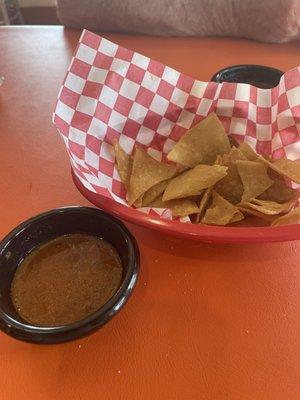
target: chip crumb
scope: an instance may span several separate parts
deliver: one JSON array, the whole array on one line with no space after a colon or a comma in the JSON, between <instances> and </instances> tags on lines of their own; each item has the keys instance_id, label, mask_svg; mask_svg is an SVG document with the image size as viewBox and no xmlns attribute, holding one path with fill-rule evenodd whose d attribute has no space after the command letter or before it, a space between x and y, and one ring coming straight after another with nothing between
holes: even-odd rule
<instances>
[{"instance_id":1,"label":"chip crumb","mask_svg":"<svg viewBox=\"0 0 300 400\"><path fill-rule=\"evenodd\" d=\"M82 346L80 343L78 346L79 350Z\"/></svg>"},{"instance_id":2,"label":"chip crumb","mask_svg":"<svg viewBox=\"0 0 300 400\"><path fill-rule=\"evenodd\" d=\"M147 284L147 282L144 282L144 286L148 285Z\"/></svg>"},{"instance_id":3,"label":"chip crumb","mask_svg":"<svg viewBox=\"0 0 300 400\"><path fill-rule=\"evenodd\" d=\"M246 330L247 335L249 332L249 330Z\"/></svg>"},{"instance_id":4,"label":"chip crumb","mask_svg":"<svg viewBox=\"0 0 300 400\"><path fill-rule=\"evenodd\" d=\"M193 290L191 287L190 289L191 293Z\"/></svg>"},{"instance_id":5,"label":"chip crumb","mask_svg":"<svg viewBox=\"0 0 300 400\"><path fill-rule=\"evenodd\" d=\"M118 370L117 373L120 374L121 372L121 370Z\"/></svg>"},{"instance_id":6,"label":"chip crumb","mask_svg":"<svg viewBox=\"0 0 300 400\"><path fill-rule=\"evenodd\" d=\"M157 263L158 261L158 259L155 259L154 262Z\"/></svg>"}]
</instances>

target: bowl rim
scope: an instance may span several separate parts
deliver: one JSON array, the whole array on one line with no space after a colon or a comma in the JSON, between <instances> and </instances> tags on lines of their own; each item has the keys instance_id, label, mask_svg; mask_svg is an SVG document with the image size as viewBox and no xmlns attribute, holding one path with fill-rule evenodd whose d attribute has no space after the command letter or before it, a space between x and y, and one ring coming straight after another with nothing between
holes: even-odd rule
<instances>
[{"instance_id":1,"label":"bowl rim","mask_svg":"<svg viewBox=\"0 0 300 400\"><path fill-rule=\"evenodd\" d=\"M118 203L113 200L96 193L89 191L81 182L71 168L72 177L76 187L87 200L104 210L108 210L114 215L122 219L140 226L153 229L169 235L181 238L194 240L211 243L258 243L279 242L296 240L300 240L300 225L296 224L272 227L268 226L264 227L225 227L185 223L177 221L172 221L149 215L131 207Z\"/></svg>"},{"instance_id":2,"label":"bowl rim","mask_svg":"<svg viewBox=\"0 0 300 400\"><path fill-rule=\"evenodd\" d=\"M270 74L270 78L274 78L275 77L279 79L280 81L280 78L284 73L285 72L274 67L266 66L268 65L250 64L235 64L237 65L232 65L222 68L216 72L215 73L210 79L210 81L217 82L217 83L226 82L231 82L220 79L223 74L230 73L228 72L235 73L237 69L238 71L239 72L247 71L255 73L258 69L261 72L266 72ZM245 82L245 84L251 84L246 82Z\"/></svg>"},{"instance_id":3,"label":"bowl rim","mask_svg":"<svg viewBox=\"0 0 300 400\"><path fill-rule=\"evenodd\" d=\"M14 330L19 334L24 333L33 335L32 337L23 340L31 341L35 341L35 337L42 335L46 338L55 335L73 332L86 326L88 331L95 329L90 325L94 322L99 322L96 327L99 327L110 320L122 307L129 298L136 283L139 271L140 254L136 240L124 224L112 215L104 211L93 207L79 206L66 206L52 209L36 215L22 222L6 235L0 242L0 254L2 254L11 241L35 222L45 220L54 215L70 213L85 213L103 217L116 225L123 235L128 248L129 259L128 264L128 268L119 288L113 296L101 307L96 311L83 319L67 325L43 327L31 324L25 321L23 322L18 321L5 312L0 308L0 328L2 323L7 329L3 330L10 335L16 337ZM106 321L99 321L100 317L107 317Z\"/></svg>"}]
</instances>

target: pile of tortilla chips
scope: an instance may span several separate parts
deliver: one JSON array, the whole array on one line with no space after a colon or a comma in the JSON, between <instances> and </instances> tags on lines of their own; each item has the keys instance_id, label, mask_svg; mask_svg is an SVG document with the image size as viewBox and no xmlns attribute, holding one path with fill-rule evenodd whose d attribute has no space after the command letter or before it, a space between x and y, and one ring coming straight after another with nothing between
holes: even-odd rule
<instances>
[{"instance_id":1,"label":"pile of tortilla chips","mask_svg":"<svg viewBox=\"0 0 300 400\"><path fill-rule=\"evenodd\" d=\"M127 191L127 201L130 206L141 207L169 208L173 217L183 217L190 216L192 222L206 224L222 226L236 224L250 216L254 216L262 220L265 224L273 226L295 223L300 223L300 208L296 207L300 193L287 185L286 180L300 183L300 164L295 161L283 159L272 162L267 158L257 155L253 149L245 143L239 145L230 140L216 114L212 113L185 133L167 156L172 165L158 162L136 145L133 156L127 154L117 142L115 146L115 156L120 177Z\"/></svg>"}]
</instances>

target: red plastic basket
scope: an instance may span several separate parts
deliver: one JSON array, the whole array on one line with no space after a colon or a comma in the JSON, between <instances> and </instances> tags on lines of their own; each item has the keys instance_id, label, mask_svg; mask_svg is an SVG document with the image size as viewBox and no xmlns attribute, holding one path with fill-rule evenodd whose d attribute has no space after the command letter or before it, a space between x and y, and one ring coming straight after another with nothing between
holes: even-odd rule
<instances>
[{"instance_id":1,"label":"red plastic basket","mask_svg":"<svg viewBox=\"0 0 300 400\"><path fill-rule=\"evenodd\" d=\"M300 91L300 66L287 72L281 78L278 86L271 89L261 89L247 84L206 82L198 81L154 60L118 45L88 31L84 31L69 67L58 97L53 117L53 121L65 142L70 158L75 184L84 196L97 206L125 220L172 235L210 242L268 242L300 239L300 224L281 227L216 227L173 221L156 208L137 210L125 205L126 191L117 170L112 146L116 139L127 153L131 154L135 145L139 145L158 161L165 161L167 154L185 132L213 111L218 115L226 131L239 142L246 142L260 154L271 156L274 160L284 157L300 161L299 145Z\"/></svg>"},{"instance_id":2,"label":"red plastic basket","mask_svg":"<svg viewBox=\"0 0 300 400\"><path fill-rule=\"evenodd\" d=\"M121 204L114 201L109 198L87 190L72 171L73 180L77 188L86 199L96 206L108 212L121 219L147 228L156 230L164 234L187 239L210 243L252 243L275 242L298 240L300 239L300 224L275 227L220 227L197 224L184 223L176 221L171 221L148 215L138 210Z\"/></svg>"}]
</instances>

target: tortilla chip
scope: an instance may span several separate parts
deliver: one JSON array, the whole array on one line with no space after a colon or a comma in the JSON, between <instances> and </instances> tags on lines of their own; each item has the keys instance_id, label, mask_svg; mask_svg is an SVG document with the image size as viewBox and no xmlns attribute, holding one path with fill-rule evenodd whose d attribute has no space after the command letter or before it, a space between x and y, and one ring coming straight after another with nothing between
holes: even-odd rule
<instances>
[{"instance_id":1,"label":"tortilla chip","mask_svg":"<svg viewBox=\"0 0 300 400\"><path fill-rule=\"evenodd\" d=\"M237 168L243 184L244 190L242 198L242 202L246 202L252 199L257 197L267 190L274 182L270 178L267 173L268 166L260 162L251 161L237 160L236 162Z\"/></svg>"},{"instance_id":2,"label":"tortilla chip","mask_svg":"<svg viewBox=\"0 0 300 400\"><path fill-rule=\"evenodd\" d=\"M269 224L275 220L276 216L268 215L262 213L256 210L249 208L238 206L238 208L242 213L246 215L253 216L257 217L265 221Z\"/></svg>"},{"instance_id":3,"label":"tortilla chip","mask_svg":"<svg viewBox=\"0 0 300 400\"><path fill-rule=\"evenodd\" d=\"M266 191L261 194L258 198L262 200L268 200L273 201L279 203L284 203L289 201L293 199L297 199L300 195L300 192L297 190L287 186L283 176L279 174L275 171L269 168L268 174L273 181L274 181L273 185L269 187Z\"/></svg>"},{"instance_id":4,"label":"tortilla chip","mask_svg":"<svg viewBox=\"0 0 300 400\"><path fill-rule=\"evenodd\" d=\"M251 146L245 142L243 142L239 147L239 149L243 154L246 158L247 160L252 161L258 161L259 157Z\"/></svg>"},{"instance_id":5,"label":"tortilla chip","mask_svg":"<svg viewBox=\"0 0 300 400\"><path fill-rule=\"evenodd\" d=\"M163 201L192 196L200 194L202 190L212 186L226 175L227 167L216 165L211 166L207 165L198 165L192 169L184 172L171 180L168 184L165 190L163 197Z\"/></svg>"},{"instance_id":6,"label":"tortilla chip","mask_svg":"<svg viewBox=\"0 0 300 400\"><path fill-rule=\"evenodd\" d=\"M241 220L244 218L243 214L239 210L239 209L230 203L222 197L215 191L213 191L212 194L213 199L211 207L207 210L204 216L200 222L204 224L215 225L219 225L224 226L232 222L236 222Z\"/></svg>"},{"instance_id":7,"label":"tortilla chip","mask_svg":"<svg viewBox=\"0 0 300 400\"><path fill-rule=\"evenodd\" d=\"M244 155L240 150L240 149L233 146L228 154L223 154L225 155L221 156L223 164L227 166L234 162L238 160L247 160L247 159Z\"/></svg>"},{"instance_id":8,"label":"tortilla chip","mask_svg":"<svg viewBox=\"0 0 300 400\"><path fill-rule=\"evenodd\" d=\"M264 156L260 156L262 157L266 160L270 162L272 162L272 157L268 155L262 155Z\"/></svg>"},{"instance_id":9,"label":"tortilla chip","mask_svg":"<svg viewBox=\"0 0 300 400\"><path fill-rule=\"evenodd\" d=\"M195 201L198 205L200 201L200 199L201 197L203 192L205 192L203 191L205 190L201 191L199 195L189 196L185 198L193 201Z\"/></svg>"},{"instance_id":10,"label":"tortilla chip","mask_svg":"<svg viewBox=\"0 0 300 400\"><path fill-rule=\"evenodd\" d=\"M200 201L198 214L197 215L195 221L195 223L200 223L201 220L209 203L211 199L212 189L213 191L212 186L204 191L203 195Z\"/></svg>"},{"instance_id":11,"label":"tortilla chip","mask_svg":"<svg viewBox=\"0 0 300 400\"><path fill-rule=\"evenodd\" d=\"M230 151L230 142L222 124L215 113L211 113L206 118L186 132L176 144L168 155L167 158L172 161L189 167L194 167L199 164L213 164L218 155L222 155Z\"/></svg>"},{"instance_id":12,"label":"tortilla chip","mask_svg":"<svg viewBox=\"0 0 300 400\"><path fill-rule=\"evenodd\" d=\"M114 144L114 148L117 167L121 180L127 190L129 189L129 185L131 172L132 168L132 160L131 156L126 153L118 142Z\"/></svg>"},{"instance_id":13,"label":"tortilla chip","mask_svg":"<svg viewBox=\"0 0 300 400\"><path fill-rule=\"evenodd\" d=\"M134 156L133 160L132 171L130 178L129 190L128 195L128 202L130 206L142 195L149 189L155 185L160 182L168 179L175 175L176 171L176 168L159 162L154 159L139 147L136 147Z\"/></svg>"},{"instance_id":14,"label":"tortilla chip","mask_svg":"<svg viewBox=\"0 0 300 400\"><path fill-rule=\"evenodd\" d=\"M215 159L214 165L222 165L222 156L219 155L216 157L216 161Z\"/></svg>"},{"instance_id":15,"label":"tortilla chip","mask_svg":"<svg viewBox=\"0 0 300 400\"><path fill-rule=\"evenodd\" d=\"M277 226L293 224L299 224L300 222L300 208L298 207L296 208L285 215L277 218L272 222L271 226Z\"/></svg>"},{"instance_id":16,"label":"tortilla chip","mask_svg":"<svg viewBox=\"0 0 300 400\"><path fill-rule=\"evenodd\" d=\"M244 227L242 228L249 227L263 227L270 226L270 222L264 220L252 215L246 215L244 219L243 220L228 224L227 226L236 227Z\"/></svg>"},{"instance_id":17,"label":"tortilla chip","mask_svg":"<svg viewBox=\"0 0 300 400\"><path fill-rule=\"evenodd\" d=\"M188 199L177 199L175 200L171 200L165 203L167 206L167 208L171 209L173 218L174 217L182 217L189 216L189 215L197 213L199 211L199 207L198 207L196 202Z\"/></svg>"},{"instance_id":18,"label":"tortilla chip","mask_svg":"<svg viewBox=\"0 0 300 400\"><path fill-rule=\"evenodd\" d=\"M160 195L155 199L151 201L148 205L148 207L157 208L166 208L166 206L165 202L163 202L162 198L162 194Z\"/></svg>"},{"instance_id":19,"label":"tortilla chip","mask_svg":"<svg viewBox=\"0 0 300 400\"><path fill-rule=\"evenodd\" d=\"M160 195L148 205L154 208L167 208L171 210L173 218L174 217L185 217L198 212L199 211L199 207L198 207L196 202L192 200L186 199L180 199L172 200L165 202L162 201L162 195Z\"/></svg>"},{"instance_id":20,"label":"tortilla chip","mask_svg":"<svg viewBox=\"0 0 300 400\"><path fill-rule=\"evenodd\" d=\"M142 206L143 195L141 195L132 205L137 208L143 207Z\"/></svg>"},{"instance_id":21,"label":"tortilla chip","mask_svg":"<svg viewBox=\"0 0 300 400\"><path fill-rule=\"evenodd\" d=\"M149 189L145 192L142 198L142 206L145 207L149 206L153 200L154 200L160 195L163 193L169 182L169 180L165 180L158 183Z\"/></svg>"},{"instance_id":22,"label":"tortilla chip","mask_svg":"<svg viewBox=\"0 0 300 400\"><path fill-rule=\"evenodd\" d=\"M232 204L236 204L240 202L243 194L244 189L243 184L237 169L236 162L238 160L244 160L246 159L242 152L238 148L233 147L229 154L224 154L222 158L221 165L228 166L227 175L218 182L215 186L215 190L224 198Z\"/></svg>"},{"instance_id":23,"label":"tortilla chip","mask_svg":"<svg viewBox=\"0 0 300 400\"><path fill-rule=\"evenodd\" d=\"M278 173L292 180L293 182L300 183L300 162L291 160L286 158L284 158L274 161L273 163L263 158L261 158L262 161L267 164L270 168L274 170Z\"/></svg>"},{"instance_id":24,"label":"tortilla chip","mask_svg":"<svg viewBox=\"0 0 300 400\"><path fill-rule=\"evenodd\" d=\"M244 215L240 212L240 209L239 212L238 212L231 218L230 223L231 225L231 223L235 223L240 221L244 219Z\"/></svg>"},{"instance_id":25,"label":"tortilla chip","mask_svg":"<svg viewBox=\"0 0 300 400\"><path fill-rule=\"evenodd\" d=\"M276 215L284 213L288 213L293 207L295 204L295 200L290 201L286 203L281 204L276 202L264 200L254 199L252 199L251 202L241 203L240 206L244 208L257 210L261 213L268 215Z\"/></svg>"}]
</instances>

